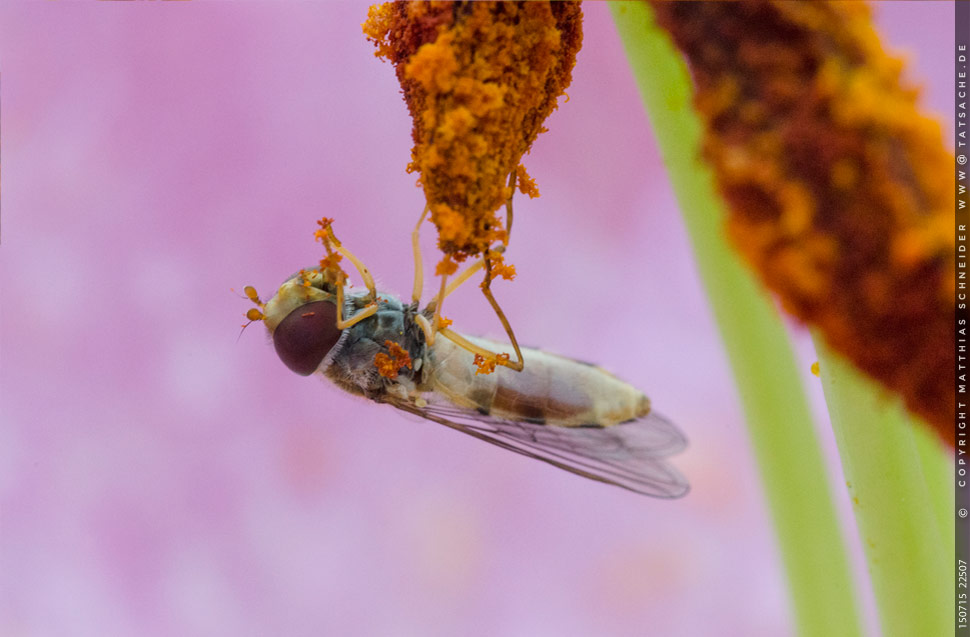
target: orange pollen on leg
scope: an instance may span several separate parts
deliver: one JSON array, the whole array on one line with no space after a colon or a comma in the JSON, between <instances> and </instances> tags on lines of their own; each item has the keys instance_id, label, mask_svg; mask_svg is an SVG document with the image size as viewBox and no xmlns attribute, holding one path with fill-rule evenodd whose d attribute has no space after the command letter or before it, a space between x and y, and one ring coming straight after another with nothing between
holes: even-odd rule
<instances>
[{"instance_id":1,"label":"orange pollen on leg","mask_svg":"<svg viewBox=\"0 0 970 637\"><path fill-rule=\"evenodd\" d=\"M519 164L516 169L517 187L521 193L530 197L531 198L536 198L540 196L538 188L534 179L526 171L525 167L521 164Z\"/></svg>"},{"instance_id":2,"label":"orange pollen on leg","mask_svg":"<svg viewBox=\"0 0 970 637\"><path fill-rule=\"evenodd\" d=\"M337 270L341 270L339 263L342 259L342 255L338 253L332 253L320 260L320 267L324 270L329 270L333 269Z\"/></svg>"},{"instance_id":3,"label":"orange pollen on leg","mask_svg":"<svg viewBox=\"0 0 970 637\"><path fill-rule=\"evenodd\" d=\"M343 285L348 278L347 274L339 264L342 259L342 255L333 251L331 243L336 241L332 234L331 226L333 219L324 217L316 222L321 227L314 232L314 238L322 243L326 251L326 255L319 263L321 273L323 273L329 282L338 285ZM309 281L304 277L303 281L305 286L310 287Z\"/></svg>"},{"instance_id":4,"label":"orange pollen on leg","mask_svg":"<svg viewBox=\"0 0 970 637\"><path fill-rule=\"evenodd\" d=\"M481 287L484 288L498 277L508 280L513 280L516 274L515 265L506 264L502 253L495 251L489 251L488 256L491 261L489 269L489 273L484 281L482 282Z\"/></svg>"},{"instance_id":5,"label":"orange pollen on leg","mask_svg":"<svg viewBox=\"0 0 970 637\"><path fill-rule=\"evenodd\" d=\"M327 245L327 239L334 219L325 217L324 217L316 222L320 228L314 232L314 238Z\"/></svg>"},{"instance_id":6,"label":"orange pollen on leg","mask_svg":"<svg viewBox=\"0 0 970 637\"><path fill-rule=\"evenodd\" d=\"M479 354L475 354L473 364L477 366L476 375L482 374L486 375L494 372L497 362L495 359L487 358Z\"/></svg>"},{"instance_id":7,"label":"orange pollen on leg","mask_svg":"<svg viewBox=\"0 0 970 637\"><path fill-rule=\"evenodd\" d=\"M508 280L513 280L516 275L515 267L514 265L501 263L492 267L492 279L499 277Z\"/></svg>"},{"instance_id":8,"label":"orange pollen on leg","mask_svg":"<svg viewBox=\"0 0 970 637\"><path fill-rule=\"evenodd\" d=\"M496 366L508 366L510 358L509 353L502 353L495 356L496 358L486 357L480 354L475 354L473 364L477 366L476 375L481 374L492 374L495 370Z\"/></svg>"}]
</instances>

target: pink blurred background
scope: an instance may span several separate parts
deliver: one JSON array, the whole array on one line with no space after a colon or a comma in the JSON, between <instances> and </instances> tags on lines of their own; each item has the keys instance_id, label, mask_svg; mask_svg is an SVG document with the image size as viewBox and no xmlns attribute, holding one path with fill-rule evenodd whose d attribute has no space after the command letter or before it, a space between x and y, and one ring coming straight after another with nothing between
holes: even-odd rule
<instances>
[{"instance_id":1,"label":"pink blurred background","mask_svg":"<svg viewBox=\"0 0 970 637\"><path fill-rule=\"evenodd\" d=\"M405 167L410 151L410 122L391 67L376 59L360 31L366 3L250 3L238 4L6 4L0 10L3 187L0 259L0 635L789 635L793 629L784 577L730 374L695 271L679 216L606 5L587 4L584 43L571 89L526 161L543 197L516 201L516 227L508 257L520 276L495 288L522 341L603 365L647 391L657 407L687 430L692 446L675 460L694 486L683 501L656 501L588 481L346 395L317 379L296 377L278 361L259 324L237 337L249 303L232 291L251 283L267 298L290 273L319 259L314 221L325 214L389 292L408 294L412 275L409 233L424 203ZM894 2L876 6L887 43L912 54L912 76L925 82L927 106L950 117L953 6L948 2ZM447 307L458 327L472 333L501 333L472 286ZM843 482L823 410L817 421L836 486ZM864 576L844 489L836 491L860 579ZM807 389L818 407L821 391L808 370L813 354L800 335ZM426 262L434 258L432 235L425 232Z\"/></svg>"}]
</instances>

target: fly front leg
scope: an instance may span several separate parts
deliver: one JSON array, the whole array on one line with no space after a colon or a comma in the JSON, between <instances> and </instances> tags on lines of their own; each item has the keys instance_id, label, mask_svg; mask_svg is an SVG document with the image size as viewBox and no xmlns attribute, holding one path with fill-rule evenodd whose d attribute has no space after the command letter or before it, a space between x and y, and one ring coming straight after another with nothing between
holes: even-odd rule
<instances>
[{"instance_id":1,"label":"fly front leg","mask_svg":"<svg viewBox=\"0 0 970 637\"><path fill-rule=\"evenodd\" d=\"M349 260L354 265L361 277L368 292L366 298L369 302L368 306L347 320L343 320L344 294L344 286L346 282L346 274L336 265L338 272L336 284L336 327L340 330L348 328L375 314L378 308L376 287L372 276L366 266L348 249L344 247L336 237L329 222L325 224L321 222L324 232L321 239L329 253L332 249Z\"/></svg>"},{"instance_id":2,"label":"fly front leg","mask_svg":"<svg viewBox=\"0 0 970 637\"><path fill-rule=\"evenodd\" d=\"M345 257L354 265L361 277L365 286L368 290L368 297L372 302L376 301L377 295L376 287L372 276L367 268L363 264L349 249L345 248L337 238L333 232L332 227L328 224L326 227L326 236L325 240L332 248Z\"/></svg>"},{"instance_id":3,"label":"fly front leg","mask_svg":"<svg viewBox=\"0 0 970 637\"><path fill-rule=\"evenodd\" d=\"M336 326L338 330L344 330L376 314L378 307L376 301L372 303L356 314L351 318L347 320L343 320L343 311L344 301L343 284L337 286L336 317Z\"/></svg>"}]
</instances>

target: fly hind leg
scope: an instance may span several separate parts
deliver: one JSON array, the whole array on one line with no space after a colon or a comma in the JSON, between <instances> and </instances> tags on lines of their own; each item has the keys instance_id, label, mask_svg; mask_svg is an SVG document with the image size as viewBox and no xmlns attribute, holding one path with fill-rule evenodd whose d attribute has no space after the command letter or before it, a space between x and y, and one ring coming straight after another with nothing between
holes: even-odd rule
<instances>
[{"instance_id":1,"label":"fly hind leg","mask_svg":"<svg viewBox=\"0 0 970 637\"><path fill-rule=\"evenodd\" d=\"M493 274L491 256L487 253L484 257L467 268L448 285L446 275L442 277L439 293L432 300L425 309L434 311L434 317L431 323L423 316L417 315L416 320L424 332L428 343L433 345L436 332L440 334L480 358L480 368L490 369L497 365L506 366L516 371L521 371L524 367L524 360L516 338L509 322L490 289ZM486 275L480 287L503 326L516 354L516 361L510 361L508 354L495 353L474 344L446 327L441 327L441 307L445 298L451 294L472 276L484 267L486 271ZM412 241L415 257L415 282L413 300L417 301L423 288L422 268L418 238L420 226L429 210L426 206L412 235ZM509 196L506 203L506 230L505 243L507 244L513 218L512 195L514 191L516 175L513 170L509 182ZM506 249L502 244L493 251L500 254Z\"/></svg>"},{"instance_id":2,"label":"fly hind leg","mask_svg":"<svg viewBox=\"0 0 970 637\"><path fill-rule=\"evenodd\" d=\"M486 256L462 272L451 285L445 286L443 278L441 290L428 306L429 309L434 308L436 320L434 324L436 331L464 349L476 355L476 360L481 370L491 371L495 365L501 365L520 372L524 367L524 360L512 328L490 289L491 277L491 258ZM499 354L486 349L472 343L457 333L445 327L440 327L437 320L440 316L440 301L450 294L482 267L486 268L486 276L481 285L482 290L505 329L516 354L517 361L510 361L508 354ZM424 328L428 321L418 322ZM427 336L430 328L425 330ZM433 344L433 340L429 340L429 344Z\"/></svg>"},{"instance_id":3,"label":"fly hind leg","mask_svg":"<svg viewBox=\"0 0 970 637\"><path fill-rule=\"evenodd\" d=\"M495 361L516 371L522 371L524 367L524 360L512 327L494 296L490 288L493 276L491 256L487 252L482 261L486 271L485 277L480 287L503 326L515 352L517 360L513 362L509 361L507 355L501 356L493 354ZM509 177L509 194L506 204L506 231L505 242L506 246L510 237L513 216L513 209L512 202L515 188L516 172L514 168ZM497 252L504 252L504 245L502 249Z\"/></svg>"},{"instance_id":4,"label":"fly hind leg","mask_svg":"<svg viewBox=\"0 0 970 637\"><path fill-rule=\"evenodd\" d=\"M502 324L513 347L517 358L516 362L509 361L507 357L503 360L495 357L500 363L516 371L521 371L524 367L524 360L519 346L513 330L503 311L491 291L490 287L492 279L492 264L488 255L484 259L486 271L486 275L481 286L482 290Z\"/></svg>"}]
</instances>

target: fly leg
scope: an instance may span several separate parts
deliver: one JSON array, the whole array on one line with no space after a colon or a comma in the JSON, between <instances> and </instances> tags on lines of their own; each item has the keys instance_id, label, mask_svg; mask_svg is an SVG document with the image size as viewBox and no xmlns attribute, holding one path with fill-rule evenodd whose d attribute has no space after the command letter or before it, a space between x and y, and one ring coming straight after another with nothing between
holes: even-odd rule
<instances>
[{"instance_id":1,"label":"fly leg","mask_svg":"<svg viewBox=\"0 0 970 637\"><path fill-rule=\"evenodd\" d=\"M486 360L492 361L520 372L524 367L524 360L514 332L509 322L490 289L492 278L492 263L491 256L487 251L482 260L486 273L483 281L480 286L483 292L503 326L515 352L517 360L513 362L509 361L508 355L498 355L489 352L471 350ZM509 180L509 194L506 204L506 230L505 245L507 245L510 235L513 218L513 212L512 201L515 188L516 172L513 168ZM470 343L461 343L445 333L445 336L467 349ZM496 252L504 252L504 245Z\"/></svg>"},{"instance_id":2,"label":"fly leg","mask_svg":"<svg viewBox=\"0 0 970 637\"><path fill-rule=\"evenodd\" d=\"M429 205L426 205L412 233L412 244L415 267L414 272L414 283L412 295L412 304L416 309L420 301L423 291L424 284L423 275L423 261L419 242L421 225L424 221L430 209ZM434 340L434 329L427 319L421 313L415 313L414 317L415 321L422 330L424 334L426 343L433 346Z\"/></svg>"},{"instance_id":3,"label":"fly leg","mask_svg":"<svg viewBox=\"0 0 970 637\"><path fill-rule=\"evenodd\" d=\"M505 315L491 291L490 287L492 279L491 262L487 253L483 260L486 270L486 276L481 286L482 290L502 324L515 351L517 359L515 363L508 362L502 363L516 371L521 371L524 367L524 360L513 330ZM509 194L506 204L506 235L505 246L510 238L513 218L513 209L512 202L515 189L516 177L516 170L512 169L509 180Z\"/></svg>"},{"instance_id":4,"label":"fly leg","mask_svg":"<svg viewBox=\"0 0 970 637\"><path fill-rule=\"evenodd\" d=\"M442 290L428 303L427 309L432 310L436 310L443 300L450 295L476 272L480 270L484 267L485 263L484 259L480 259L460 273L451 283L446 286L442 286ZM499 251L504 251L501 245Z\"/></svg>"},{"instance_id":5,"label":"fly leg","mask_svg":"<svg viewBox=\"0 0 970 637\"><path fill-rule=\"evenodd\" d=\"M476 361L481 360L480 366L484 369L488 368L488 363L506 366L516 371L521 371L524 367L524 359L511 326L490 290L491 274L491 258L486 256L462 272L451 284L446 287L444 276L442 282L442 288L438 295L429 303L428 308L435 308L435 323L436 331L464 349L476 355ZM482 267L486 268L486 276L481 285L482 290L504 327L516 354L517 360L513 362L509 360L508 354L499 354L486 349L472 343L457 333L439 324L441 301L450 294ZM428 344L434 344L432 339ZM500 252L505 250L496 250Z\"/></svg>"},{"instance_id":6,"label":"fly leg","mask_svg":"<svg viewBox=\"0 0 970 637\"><path fill-rule=\"evenodd\" d=\"M348 320L343 319L345 275L340 276L336 286L336 327L340 330L346 329L375 314L378 308L376 300L377 296L375 283L369 271L355 255L341 244L334 234L329 224L325 228L324 245L331 248L348 259L356 268L368 290L369 305Z\"/></svg>"},{"instance_id":7,"label":"fly leg","mask_svg":"<svg viewBox=\"0 0 970 637\"><path fill-rule=\"evenodd\" d=\"M454 343L480 357L485 369L489 363L506 366L516 371L521 371L524 367L524 360L516 338L509 322L490 289L492 278L492 262L491 255L487 253L484 257L465 269L450 285L446 285L446 277L442 277L441 287L439 292L428 305L427 309L434 309L434 321L429 327L426 320L418 321L424 331L429 344L433 344L434 332L439 332ZM484 266L487 273L480 287L503 326L515 351L517 360L513 362L509 360L508 354L497 354L474 344L452 330L440 326L440 311L443 300ZM510 233L513 216L512 203L516 175L514 170L510 176L509 185L510 193L506 203L506 245ZM500 245L493 251L500 254L505 251L505 245Z\"/></svg>"},{"instance_id":8,"label":"fly leg","mask_svg":"<svg viewBox=\"0 0 970 637\"><path fill-rule=\"evenodd\" d=\"M440 328L440 310L443 300L449 296L473 275L485 266L484 259L480 259L464 270L451 282L447 284L447 277L443 276L440 290L427 305L425 309L433 312L433 322L429 322L424 316L417 315L416 319L425 333L428 344L434 344L434 334L444 328ZM499 246L498 251L504 251L504 247Z\"/></svg>"},{"instance_id":9,"label":"fly leg","mask_svg":"<svg viewBox=\"0 0 970 637\"><path fill-rule=\"evenodd\" d=\"M344 300L343 285L337 286L336 315L336 326L338 330L344 330L375 314L378 309L376 301L372 303L349 319L343 320L343 304Z\"/></svg>"},{"instance_id":10,"label":"fly leg","mask_svg":"<svg viewBox=\"0 0 970 637\"><path fill-rule=\"evenodd\" d=\"M433 346L435 333L440 334L463 349L467 350L476 356L476 363L480 359L485 365L489 361L493 361L499 365L504 365L518 371L522 371L523 364L521 352L507 321L499 308L499 317L512 339L512 345L519 360L515 363L509 362L509 355L496 353L474 344L460 334L440 325L441 309L441 302L474 274L484 267L488 267L485 259L480 259L473 264L469 266L449 285L445 285L446 277L442 277L441 289L428 305L426 309L433 309L435 314L435 321L432 325L419 313L415 318L424 331L428 344Z\"/></svg>"},{"instance_id":11,"label":"fly leg","mask_svg":"<svg viewBox=\"0 0 970 637\"><path fill-rule=\"evenodd\" d=\"M423 262L419 243L420 227L424 221L429 211L430 207L426 205L412 233L412 245L415 265L414 278L414 283L412 297L412 303L416 305L419 303L423 292L424 281L423 280Z\"/></svg>"},{"instance_id":12,"label":"fly leg","mask_svg":"<svg viewBox=\"0 0 970 637\"><path fill-rule=\"evenodd\" d=\"M506 240L505 242L506 246L510 237L513 218L513 212L512 201L514 193L516 180L516 172L514 169L510 175L508 187L509 189L509 195L506 204Z\"/></svg>"},{"instance_id":13,"label":"fly leg","mask_svg":"<svg viewBox=\"0 0 970 637\"><path fill-rule=\"evenodd\" d=\"M427 306L426 310L434 310L433 319L429 322L427 318L419 313L415 313L415 321L422 330L428 345L433 345L436 333L440 328L442 301L484 265L481 261L463 271L449 286L447 282L447 275L442 275L439 292ZM412 233L412 243L415 265L415 273L412 297L412 303L416 306L420 301L424 286L423 275L423 263L419 242L421 226L428 214L430 207L426 205Z\"/></svg>"}]
</instances>

